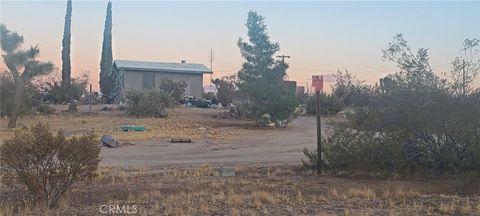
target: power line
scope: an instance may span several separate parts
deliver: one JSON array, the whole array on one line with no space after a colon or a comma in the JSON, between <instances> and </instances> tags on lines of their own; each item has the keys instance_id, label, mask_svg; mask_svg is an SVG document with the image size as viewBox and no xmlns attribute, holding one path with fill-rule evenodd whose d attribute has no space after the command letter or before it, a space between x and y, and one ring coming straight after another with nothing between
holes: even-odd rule
<instances>
[{"instance_id":1,"label":"power line","mask_svg":"<svg viewBox=\"0 0 480 216\"><path fill-rule=\"evenodd\" d=\"M399 69L397 68L394 68L390 69L377 69L359 70L348 70L357 73L366 73L370 72L375 73L387 72L391 72ZM302 68L289 68L295 70L314 71L330 73L335 73L339 71L337 68L337 70L325 69L320 69ZM429 66L432 68L449 65L452 63L444 63L446 64L441 64Z\"/></svg>"},{"instance_id":2,"label":"power line","mask_svg":"<svg viewBox=\"0 0 480 216\"><path fill-rule=\"evenodd\" d=\"M287 56L283 54L283 55L276 56L277 58L281 58L282 59L282 63L285 63L285 58L291 58L291 56Z\"/></svg>"},{"instance_id":3,"label":"power line","mask_svg":"<svg viewBox=\"0 0 480 216\"><path fill-rule=\"evenodd\" d=\"M214 59L213 54L213 49L211 49L210 52L210 69L212 72L210 75L210 85L212 85L213 68L213 57Z\"/></svg>"},{"instance_id":4,"label":"power line","mask_svg":"<svg viewBox=\"0 0 480 216\"><path fill-rule=\"evenodd\" d=\"M303 68L298 68L294 67L296 68L288 68L292 70L309 71L327 73L336 73L340 70L338 69L334 70L330 69L323 69ZM382 69L362 70L349 70L349 71L357 73L369 73L369 72L373 73L392 72L396 70L398 70L398 68L393 68L391 69ZM230 69L226 70L216 70L215 73L230 73L237 72L241 69ZM433 68L444 66L451 65L451 63L446 63L442 64L440 64L429 66Z\"/></svg>"}]
</instances>

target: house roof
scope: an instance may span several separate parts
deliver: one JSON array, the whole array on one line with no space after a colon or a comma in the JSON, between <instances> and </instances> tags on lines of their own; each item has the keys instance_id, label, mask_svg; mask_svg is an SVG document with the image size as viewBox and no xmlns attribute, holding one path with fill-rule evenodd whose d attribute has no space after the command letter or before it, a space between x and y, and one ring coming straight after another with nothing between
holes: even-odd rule
<instances>
[{"instance_id":1,"label":"house roof","mask_svg":"<svg viewBox=\"0 0 480 216\"><path fill-rule=\"evenodd\" d=\"M153 71L158 72L181 73L186 73L201 74L205 73L210 74L213 72L203 64L187 63L176 63L154 62L141 61L123 60L114 60L114 66L118 69L122 69L136 71Z\"/></svg>"}]
</instances>

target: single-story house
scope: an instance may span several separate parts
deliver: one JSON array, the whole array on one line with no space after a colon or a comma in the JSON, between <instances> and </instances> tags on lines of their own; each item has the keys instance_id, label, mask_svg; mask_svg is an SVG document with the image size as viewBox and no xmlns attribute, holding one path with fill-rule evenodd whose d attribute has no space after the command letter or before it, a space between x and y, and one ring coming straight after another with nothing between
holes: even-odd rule
<instances>
[{"instance_id":1,"label":"single-story house","mask_svg":"<svg viewBox=\"0 0 480 216\"><path fill-rule=\"evenodd\" d=\"M202 64L186 63L184 60L179 63L150 62L144 61L118 60L114 60L113 67L113 72L118 75L117 88L118 94L123 95L126 90L131 89L135 89L145 91L156 89L158 88L162 80L166 78L176 81L183 81L187 84L185 94L185 96L193 96L196 98L201 98L203 89L203 74L212 74L211 70Z\"/></svg>"}]
</instances>

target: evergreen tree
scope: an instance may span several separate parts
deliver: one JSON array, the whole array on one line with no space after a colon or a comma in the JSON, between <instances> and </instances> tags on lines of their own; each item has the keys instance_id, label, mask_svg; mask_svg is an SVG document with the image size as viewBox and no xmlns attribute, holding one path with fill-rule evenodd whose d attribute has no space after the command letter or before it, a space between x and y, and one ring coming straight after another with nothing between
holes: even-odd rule
<instances>
[{"instance_id":1,"label":"evergreen tree","mask_svg":"<svg viewBox=\"0 0 480 216\"><path fill-rule=\"evenodd\" d=\"M296 100L293 92L287 91L284 87L284 78L286 75L286 71L288 64L273 59L274 54L280 50L279 44L271 42L267 32L267 27L264 21L264 17L254 12L250 11L246 25L249 39L247 42L240 38L238 43L242 56L247 60L243 63L242 68L238 73L239 82L238 86L241 95L244 99L244 105L248 116L258 120L265 114L269 114L272 121L284 120L291 117L296 105Z\"/></svg>"},{"instance_id":2,"label":"evergreen tree","mask_svg":"<svg viewBox=\"0 0 480 216\"><path fill-rule=\"evenodd\" d=\"M67 4L64 27L64 31L62 43L62 48L63 46L62 53L62 86L68 85L70 84L71 70L70 54L71 38L71 27L72 5L72 0L67 0Z\"/></svg>"},{"instance_id":3,"label":"evergreen tree","mask_svg":"<svg viewBox=\"0 0 480 216\"><path fill-rule=\"evenodd\" d=\"M112 11L111 9L112 5L110 1L107 6L106 18L105 23L103 38L102 51L100 66L100 89L103 94L108 96L112 96L114 89L115 78L112 72L113 57L112 54Z\"/></svg>"}]
</instances>

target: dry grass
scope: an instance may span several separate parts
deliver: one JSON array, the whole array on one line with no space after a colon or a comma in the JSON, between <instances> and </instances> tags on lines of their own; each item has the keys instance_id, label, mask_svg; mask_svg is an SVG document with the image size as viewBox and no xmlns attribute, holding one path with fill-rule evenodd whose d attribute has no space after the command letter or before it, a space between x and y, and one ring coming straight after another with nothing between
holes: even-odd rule
<instances>
[{"instance_id":1,"label":"dry grass","mask_svg":"<svg viewBox=\"0 0 480 216\"><path fill-rule=\"evenodd\" d=\"M242 196L239 195L234 193L232 193L229 195L228 204L233 207L237 207L241 205L242 203Z\"/></svg>"},{"instance_id":2,"label":"dry grass","mask_svg":"<svg viewBox=\"0 0 480 216\"><path fill-rule=\"evenodd\" d=\"M253 204L256 208L260 208L261 207L265 204L274 204L276 200L274 196L269 192L265 191L257 191L252 193Z\"/></svg>"},{"instance_id":3,"label":"dry grass","mask_svg":"<svg viewBox=\"0 0 480 216\"><path fill-rule=\"evenodd\" d=\"M451 204L446 204L442 202L439 206L438 209L439 212L445 214L453 214L453 213L455 209L455 207L453 203Z\"/></svg>"},{"instance_id":4,"label":"dry grass","mask_svg":"<svg viewBox=\"0 0 480 216\"><path fill-rule=\"evenodd\" d=\"M365 187L361 188L352 188L347 191L347 196L350 198L370 199L372 199L376 198L376 195L374 191L369 188Z\"/></svg>"},{"instance_id":5,"label":"dry grass","mask_svg":"<svg viewBox=\"0 0 480 216\"><path fill-rule=\"evenodd\" d=\"M468 203L464 205L459 208L459 213L465 215L473 215L474 211L473 213L473 209L470 204L471 203Z\"/></svg>"},{"instance_id":6,"label":"dry grass","mask_svg":"<svg viewBox=\"0 0 480 216\"><path fill-rule=\"evenodd\" d=\"M329 188L328 192L328 196L332 198L336 198L339 197L339 194L335 186L333 186Z\"/></svg>"},{"instance_id":7,"label":"dry grass","mask_svg":"<svg viewBox=\"0 0 480 216\"><path fill-rule=\"evenodd\" d=\"M60 208L50 213L54 215L98 215L98 203L117 204L129 204L136 203L141 205L139 215L281 215L427 215L450 214L477 215L480 210L480 198L477 194L464 197L453 194L435 195L440 193L423 194L417 191L423 191L422 187L414 185L406 185L404 180L400 185L393 181L386 187L382 185L383 180L356 180L326 177L321 179L298 171L282 176L273 176L271 171L277 168L268 169L251 167L239 167L238 175L234 178L224 178L206 175L209 166L205 165L197 168L174 167L162 169L157 173L149 171L139 175L140 171L148 168L141 167L124 169L113 167L100 167L95 178L87 182L79 182L61 202ZM4 190L0 191L0 215L39 215L26 204L20 204L14 199L16 194L24 194L23 190L13 189ZM396 193L396 184L400 188L415 188L410 192ZM424 186L433 190L437 187L432 183ZM284 166L280 169L290 169ZM377 195L374 191L380 191Z\"/></svg>"}]
</instances>

